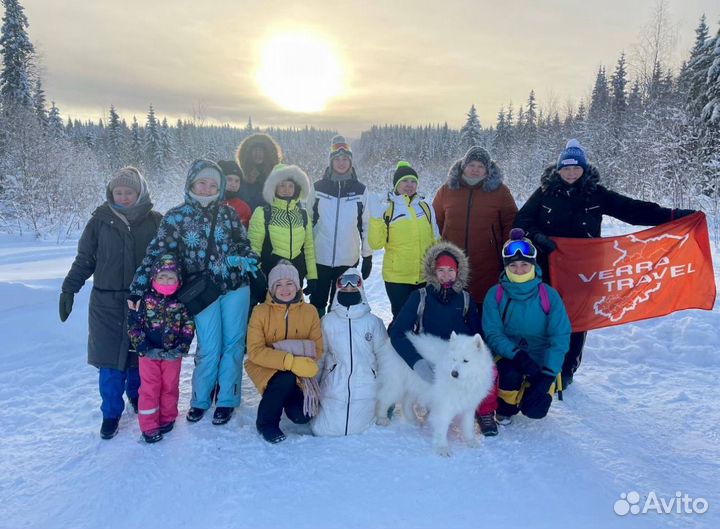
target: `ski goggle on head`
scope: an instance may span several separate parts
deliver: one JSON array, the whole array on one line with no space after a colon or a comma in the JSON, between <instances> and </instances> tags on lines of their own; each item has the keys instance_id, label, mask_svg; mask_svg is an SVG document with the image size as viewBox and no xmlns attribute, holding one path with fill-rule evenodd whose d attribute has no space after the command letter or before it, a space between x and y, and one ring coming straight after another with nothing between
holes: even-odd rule
<instances>
[{"instance_id":1,"label":"ski goggle on head","mask_svg":"<svg viewBox=\"0 0 720 529\"><path fill-rule=\"evenodd\" d=\"M505 243L502 250L503 258L509 258L514 256L518 253L529 259L535 259L537 256L537 249L526 239L521 240L512 240Z\"/></svg>"},{"instance_id":2,"label":"ski goggle on head","mask_svg":"<svg viewBox=\"0 0 720 529\"><path fill-rule=\"evenodd\" d=\"M352 286L358 289L362 284L362 279L360 275L356 274L346 274L339 277L337 281L337 288L341 289L348 286Z\"/></svg>"},{"instance_id":3,"label":"ski goggle on head","mask_svg":"<svg viewBox=\"0 0 720 529\"><path fill-rule=\"evenodd\" d=\"M336 143L331 146L331 154L335 154L340 152L344 152L348 153L352 152L349 144L345 143Z\"/></svg>"}]
</instances>

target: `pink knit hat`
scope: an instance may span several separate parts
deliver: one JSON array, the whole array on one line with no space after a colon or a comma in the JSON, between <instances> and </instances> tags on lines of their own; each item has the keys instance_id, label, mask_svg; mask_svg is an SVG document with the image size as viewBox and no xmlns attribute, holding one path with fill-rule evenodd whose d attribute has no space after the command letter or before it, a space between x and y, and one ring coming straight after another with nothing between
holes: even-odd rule
<instances>
[{"instance_id":1,"label":"pink knit hat","mask_svg":"<svg viewBox=\"0 0 720 529\"><path fill-rule=\"evenodd\" d=\"M275 283L280 280L285 279L291 280L299 291L301 287L300 285L299 274L297 270L289 260L281 259L276 266L271 269L268 275L268 282L270 293L274 292Z\"/></svg>"}]
</instances>

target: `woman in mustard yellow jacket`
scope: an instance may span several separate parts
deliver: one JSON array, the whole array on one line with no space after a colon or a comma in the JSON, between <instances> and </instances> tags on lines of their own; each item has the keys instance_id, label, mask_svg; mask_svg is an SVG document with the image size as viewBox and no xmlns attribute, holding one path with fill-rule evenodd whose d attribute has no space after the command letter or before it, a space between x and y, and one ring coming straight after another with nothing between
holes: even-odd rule
<instances>
[{"instance_id":1,"label":"woman in mustard yellow jacket","mask_svg":"<svg viewBox=\"0 0 720 529\"><path fill-rule=\"evenodd\" d=\"M418 182L418 175L408 162L400 161L397 166L393 179L393 191L388 194L387 204L371 204L371 215L369 235L369 244L374 251L385 247L383 266L383 277L393 316L395 318L410 295L412 291L425 285L423 273L423 259L427 249L440 237L433 207L423 196L417 194Z\"/></svg>"},{"instance_id":2,"label":"woman in mustard yellow jacket","mask_svg":"<svg viewBox=\"0 0 720 529\"><path fill-rule=\"evenodd\" d=\"M263 196L267 205L256 208L249 222L248 235L252 248L260 257L261 268L266 275L282 259L290 260L298 271L301 285L306 276L312 289L317 278L312 222L308 220L309 216L303 205L309 194L311 186L307 176L298 166L277 164L264 183Z\"/></svg>"},{"instance_id":3,"label":"woman in mustard yellow jacket","mask_svg":"<svg viewBox=\"0 0 720 529\"><path fill-rule=\"evenodd\" d=\"M285 436L278 426L283 410L293 423L306 424L316 412L319 399L319 390L313 377L317 374L319 360L323 352L322 332L317 311L314 306L304 302L296 268L288 260L281 260L268 274L269 289L265 302L255 307L248 326L246 371L262 397L258 409L256 427L265 440L273 444L283 441Z\"/></svg>"}]
</instances>

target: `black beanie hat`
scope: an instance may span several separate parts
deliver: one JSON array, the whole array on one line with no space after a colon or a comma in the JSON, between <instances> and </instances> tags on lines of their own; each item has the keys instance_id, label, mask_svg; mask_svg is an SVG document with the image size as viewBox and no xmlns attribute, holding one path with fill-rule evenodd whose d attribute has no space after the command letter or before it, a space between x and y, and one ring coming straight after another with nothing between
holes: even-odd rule
<instances>
[{"instance_id":1,"label":"black beanie hat","mask_svg":"<svg viewBox=\"0 0 720 529\"><path fill-rule=\"evenodd\" d=\"M229 161L221 160L217 162L217 163L225 175L236 175L243 179L244 175L242 170L238 164L234 161Z\"/></svg>"},{"instance_id":2,"label":"black beanie hat","mask_svg":"<svg viewBox=\"0 0 720 529\"><path fill-rule=\"evenodd\" d=\"M418 181L418 176L417 172L413 169L409 163L405 161L400 161L397 165L393 178L393 189L395 189L399 181L407 177L413 177L416 182Z\"/></svg>"}]
</instances>

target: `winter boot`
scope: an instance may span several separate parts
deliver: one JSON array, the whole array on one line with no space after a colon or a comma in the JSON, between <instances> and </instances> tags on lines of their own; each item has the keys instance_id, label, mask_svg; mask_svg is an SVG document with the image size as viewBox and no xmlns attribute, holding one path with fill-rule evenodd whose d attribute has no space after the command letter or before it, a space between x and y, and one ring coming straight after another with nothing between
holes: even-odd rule
<instances>
[{"instance_id":1,"label":"winter boot","mask_svg":"<svg viewBox=\"0 0 720 529\"><path fill-rule=\"evenodd\" d=\"M487 437L496 436L498 435L498 431L497 424L495 420L494 414L490 414L486 415L481 415L477 417L477 420L482 434Z\"/></svg>"},{"instance_id":2,"label":"winter boot","mask_svg":"<svg viewBox=\"0 0 720 529\"><path fill-rule=\"evenodd\" d=\"M512 418L511 416L507 416L496 414L495 419L496 422L500 425L506 426L511 424L512 422Z\"/></svg>"},{"instance_id":3,"label":"winter boot","mask_svg":"<svg viewBox=\"0 0 720 529\"><path fill-rule=\"evenodd\" d=\"M234 411L234 407L222 407L218 406L215 410L212 421L213 425L223 425L227 423L231 418Z\"/></svg>"},{"instance_id":4,"label":"winter boot","mask_svg":"<svg viewBox=\"0 0 720 529\"><path fill-rule=\"evenodd\" d=\"M276 444L281 442L285 440L286 438L285 434L281 431L279 427L275 426L276 427L265 427L259 431L265 441L272 444Z\"/></svg>"},{"instance_id":5,"label":"winter boot","mask_svg":"<svg viewBox=\"0 0 720 529\"><path fill-rule=\"evenodd\" d=\"M158 430L147 432L142 432L142 436L145 442L149 444L152 444L162 440L164 435Z\"/></svg>"},{"instance_id":6,"label":"winter boot","mask_svg":"<svg viewBox=\"0 0 720 529\"><path fill-rule=\"evenodd\" d=\"M100 432L101 438L107 440L113 438L118 432L119 418L112 418L110 419L103 419Z\"/></svg>"},{"instance_id":7,"label":"winter boot","mask_svg":"<svg viewBox=\"0 0 720 529\"><path fill-rule=\"evenodd\" d=\"M160 426L159 431L162 434L166 434L173 430L175 422L175 421L170 422L170 423L163 425Z\"/></svg>"},{"instance_id":8,"label":"winter boot","mask_svg":"<svg viewBox=\"0 0 720 529\"><path fill-rule=\"evenodd\" d=\"M129 400L132 408L135 414L138 414L138 411L139 397L129 397Z\"/></svg>"},{"instance_id":9,"label":"winter boot","mask_svg":"<svg viewBox=\"0 0 720 529\"><path fill-rule=\"evenodd\" d=\"M186 418L188 422L194 423L200 421L203 417L206 411L207 410L201 408L191 407L188 411Z\"/></svg>"}]
</instances>

